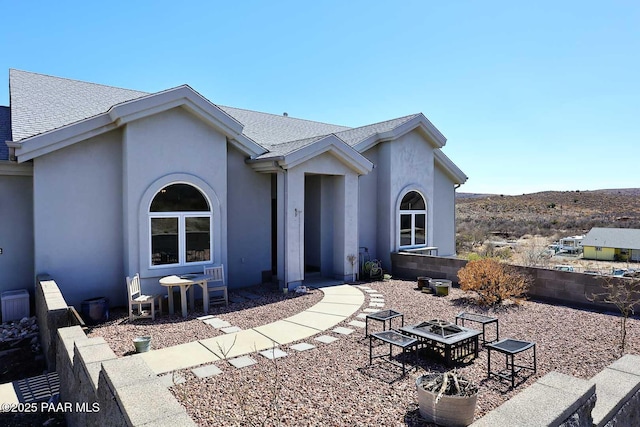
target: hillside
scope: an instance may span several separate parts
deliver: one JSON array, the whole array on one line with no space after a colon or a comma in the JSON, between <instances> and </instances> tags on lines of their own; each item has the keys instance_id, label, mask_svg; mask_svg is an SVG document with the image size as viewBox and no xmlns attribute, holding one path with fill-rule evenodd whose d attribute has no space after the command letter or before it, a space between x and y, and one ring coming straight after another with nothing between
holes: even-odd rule
<instances>
[{"instance_id":1,"label":"hillside","mask_svg":"<svg viewBox=\"0 0 640 427\"><path fill-rule=\"evenodd\" d=\"M478 195L461 193L456 200L457 230L457 239L460 250L464 250L464 246L478 244L493 235L511 239L517 239L528 234L557 238L577 234L584 234L594 227L640 228L640 189L614 189L590 191L569 191L559 192L551 191L514 196L494 195Z\"/></svg>"}]
</instances>

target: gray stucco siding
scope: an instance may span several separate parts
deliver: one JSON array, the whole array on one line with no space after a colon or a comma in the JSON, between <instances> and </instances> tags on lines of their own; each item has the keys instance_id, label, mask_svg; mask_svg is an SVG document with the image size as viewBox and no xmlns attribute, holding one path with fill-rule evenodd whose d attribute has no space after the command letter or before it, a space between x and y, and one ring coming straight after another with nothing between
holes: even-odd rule
<instances>
[{"instance_id":1,"label":"gray stucco siding","mask_svg":"<svg viewBox=\"0 0 640 427\"><path fill-rule=\"evenodd\" d=\"M245 156L233 147L229 146L228 151L228 207L230 214L228 218L228 283L230 288L248 286L262 283L262 271L271 271L271 175L258 173L245 164Z\"/></svg>"},{"instance_id":2,"label":"gray stucco siding","mask_svg":"<svg viewBox=\"0 0 640 427\"><path fill-rule=\"evenodd\" d=\"M108 297L113 305L123 304L126 300L126 290L123 272L122 219L122 151L120 131L113 131L34 159L34 200L35 274L48 273L55 277L67 301L79 308L82 300L99 296Z\"/></svg>"},{"instance_id":3,"label":"gray stucco siding","mask_svg":"<svg viewBox=\"0 0 640 427\"><path fill-rule=\"evenodd\" d=\"M123 173L124 179L122 184L124 225L123 236L125 251L125 274L130 276L139 271L145 292L165 293L166 289L157 282L162 276L203 271L204 265L227 264L227 142L225 136L184 109L179 107L126 124L123 136ZM212 261L207 263L178 266L151 266L149 208L154 196L164 187L177 181L195 186L204 194L212 208L213 222L212 236L213 246Z\"/></svg>"},{"instance_id":4,"label":"gray stucco siding","mask_svg":"<svg viewBox=\"0 0 640 427\"><path fill-rule=\"evenodd\" d=\"M0 216L2 223L0 230L0 248L2 248L2 255L0 255L0 292L18 289L28 289L32 292L34 285L34 265L33 246L34 242L33 227L33 178L29 176L10 176L0 175Z\"/></svg>"},{"instance_id":5,"label":"gray stucco siding","mask_svg":"<svg viewBox=\"0 0 640 427\"><path fill-rule=\"evenodd\" d=\"M378 146L373 147L362 154L376 166L369 174L359 177L359 221L358 225L359 233L359 247L364 247L368 249L370 257L375 258L377 253L378 217L378 200L380 189L378 183L379 176L382 169L378 164Z\"/></svg>"},{"instance_id":6,"label":"gray stucco siding","mask_svg":"<svg viewBox=\"0 0 640 427\"><path fill-rule=\"evenodd\" d=\"M433 245L438 247L438 255L443 256L448 256L455 255L455 191L453 182L440 168L436 167L434 171L434 188L433 219L434 224L433 229Z\"/></svg>"}]
</instances>

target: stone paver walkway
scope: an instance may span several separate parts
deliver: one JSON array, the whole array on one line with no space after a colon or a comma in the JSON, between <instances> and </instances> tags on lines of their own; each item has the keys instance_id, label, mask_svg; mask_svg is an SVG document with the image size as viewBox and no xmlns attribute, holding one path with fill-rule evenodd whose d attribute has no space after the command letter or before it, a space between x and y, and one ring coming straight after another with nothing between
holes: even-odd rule
<instances>
[{"instance_id":1,"label":"stone paver walkway","mask_svg":"<svg viewBox=\"0 0 640 427\"><path fill-rule=\"evenodd\" d=\"M156 374L187 368L217 361L223 358L234 358L261 351L308 338L332 328L350 317L361 308L365 301L364 293L358 288L348 285L336 285L318 288L325 294L320 302L298 314L272 323L207 339L139 354L131 357L142 357ZM220 324L209 317L207 323Z\"/></svg>"}]
</instances>

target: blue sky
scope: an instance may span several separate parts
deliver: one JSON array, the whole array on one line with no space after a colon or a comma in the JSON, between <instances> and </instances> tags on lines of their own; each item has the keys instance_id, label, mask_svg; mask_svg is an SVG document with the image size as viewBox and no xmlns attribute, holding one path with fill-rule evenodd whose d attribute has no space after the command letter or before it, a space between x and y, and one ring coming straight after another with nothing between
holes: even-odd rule
<instances>
[{"instance_id":1,"label":"blue sky","mask_svg":"<svg viewBox=\"0 0 640 427\"><path fill-rule=\"evenodd\" d=\"M187 83L214 103L350 126L358 126L422 111L448 139L444 151L470 178L458 191L518 194L547 190L588 190L640 186L640 1L547 1L525 2L501 1L324 1L318 2L268 1L133 1L126 2L0 1L0 49L0 105L8 105L8 72L10 68L152 92Z\"/></svg>"}]
</instances>

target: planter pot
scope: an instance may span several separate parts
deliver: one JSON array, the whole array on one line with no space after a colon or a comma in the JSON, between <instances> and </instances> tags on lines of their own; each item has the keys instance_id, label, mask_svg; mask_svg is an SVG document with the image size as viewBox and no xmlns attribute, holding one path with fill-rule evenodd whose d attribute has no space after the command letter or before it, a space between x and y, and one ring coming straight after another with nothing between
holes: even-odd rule
<instances>
[{"instance_id":1,"label":"planter pot","mask_svg":"<svg viewBox=\"0 0 640 427\"><path fill-rule=\"evenodd\" d=\"M429 283L429 285L434 293L437 293L437 286L443 286L441 285L449 286L449 288L452 284L452 280L440 279L431 279Z\"/></svg>"},{"instance_id":2,"label":"planter pot","mask_svg":"<svg viewBox=\"0 0 640 427\"><path fill-rule=\"evenodd\" d=\"M151 346L150 344L151 338L150 336L144 336L142 337L137 337L133 339L133 341L136 351L136 353L140 353L147 352L150 350Z\"/></svg>"},{"instance_id":3,"label":"planter pot","mask_svg":"<svg viewBox=\"0 0 640 427\"><path fill-rule=\"evenodd\" d=\"M417 285L418 289L422 290L424 288L429 286L429 282L431 279L430 277L420 276L421 277L417 277Z\"/></svg>"},{"instance_id":4,"label":"planter pot","mask_svg":"<svg viewBox=\"0 0 640 427\"><path fill-rule=\"evenodd\" d=\"M469 426L473 422L477 399L477 393L470 396L451 396L443 395L436 404L437 394L426 390L421 386L423 380L427 379L429 375L421 376L416 379L416 385L418 396L419 411L422 418L428 421L442 426L455 427L464 427Z\"/></svg>"},{"instance_id":5,"label":"planter pot","mask_svg":"<svg viewBox=\"0 0 640 427\"><path fill-rule=\"evenodd\" d=\"M436 285L436 295L439 296L447 296L449 293L449 286L447 285Z\"/></svg>"}]
</instances>

